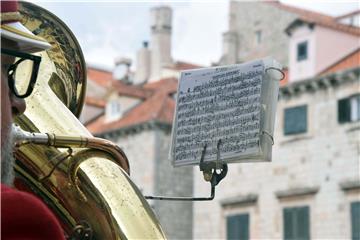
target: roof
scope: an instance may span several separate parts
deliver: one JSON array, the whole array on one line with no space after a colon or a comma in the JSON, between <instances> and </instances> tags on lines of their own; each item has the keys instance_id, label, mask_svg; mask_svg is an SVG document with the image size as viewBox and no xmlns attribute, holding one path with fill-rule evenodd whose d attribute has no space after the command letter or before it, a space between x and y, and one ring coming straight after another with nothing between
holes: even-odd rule
<instances>
[{"instance_id":1,"label":"roof","mask_svg":"<svg viewBox=\"0 0 360 240\"><path fill-rule=\"evenodd\" d=\"M129 85L119 80L112 80L111 86L117 93L121 95L126 96L144 99L150 96L151 96L152 92L145 89L141 86L135 85Z\"/></svg>"},{"instance_id":2,"label":"roof","mask_svg":"<svg viewBox=\"0 0 360 240\"><path fill-rule=\"evenodd\" d=\"M295 7L280 3L280 2L276 1L272 2L270 1L265 3L283 10L294 13L300 16L295 20L287 27L286 32L290 32L292 28L296 27L299 23L304 22L312 24L317 24L327 28L330 28L339 31L358 36L360 36L360 28L353 26L343 24L337 21L338 19L331 16L316 12Z\"/></svg>"},{"instance_id":3,"label":"roof","mask_svg":"<svg viewBox=\"0 0 360 240\"><path fill-rule=\"evenodd\" d=\"M321 19L325 21L334 21L334 18L328 15L313 11L296 7L280 3L279 1L265 1L264 3L292 13L293 13L308 19Z\"/></svg>"},{"instance_id":4,"label":"roof","mask_svg":"<svg viewBox=\"0 0 360 240\"><path fill-rule=\"evenodd\" d=\"M176 61L173 66L169 67L169 68L181 71L183 70L187 70L199 68L201 68L205 67L197 64L191 63L180 61Z\"/></svg>"},{"instance_id":5,"label":"roof","mask_svg":"<svg viewBox=\"0 0 360 240\"><path fill-rule=\"evenodd\" d=\"M142 102L129 111L125 113L122 118L111 122L106 122L105 116L104 114L97 119L93 121L86 126L93 134L100 134L113 131L118 129L136 125L144 123L151 121L159 121L159 122L171 124L173 120L173 116L175 109L175 101L172 96L172 95L177 88L177 79L173 78L166 78L156 82L147 84L143 86L143 90L147 93L145 97Z\"/></svg>"},{"instance_id":6,"label":"roof","mask_svg":"<svg viewBox=\"0 0 360 240\"><path fill-rule=\"evenodd\" d=\"M87 78L93 81L99 85L105 87L106 87L110 86L112 81L113 81L113 77L112 72L100 69L89 67L87 69Z\"/></svg>"},{"instance_id":7,"label":"roof","mask_svg":"<svg viewBox=\"0 0 360 240\"><path fill-rule=\"evenodd\" d=\"M94 98L96 97L86 96L85 100L85 104L96 107L103 108L106 106L106 102L102 99Z\"/></svg>"},{"instance_id":8,"label":"roof","mask_svg":"<svg viewBox=\"0 0 360 240\"><path fill-rule=\"evenodd\" d=\"M285 31L288 33L295 27L302 23L316 24L324 27L343 32L349 34L357 36L360 36L360 28L358 27L353 26L340 23L334 20L332 21L328 21L320 19L311 19L304 17L299 17L299 18L295 20L287 27Z\"/></svg>"},{"instance_id":9,"label":"roof","mask_svg":"<svg viewBox=\"0 0 360 240\"><path fill-rule=\"evenodd\" d=\"M320 75L332 73L351 68L358 67L360 66L360 47L349 54L340 59L336 62L332 64L332 65L328 67L319 74Z\"/></svg>"},{"instance_id":10,"label":"roof","mask_svg":"<svg viewBox=\"0 0 360 240\"><path fill-rule=\"evenodd\" d=\"M101 86L110 89L110 88L117 92L119 94L126 96L138 98L142 98L143 99L149 96L150 96L151 92L148 91L141 86L127 84L122 81L113 79L113 73L106 70L104 70L92 67L87 69L87 72L88 80L92 81Z\"/></svg>"},{"instance_id":11,"label":"roof","mask_svg":"<svg viewBox=\"0 0 360 240\"><path fill-rule=\"evenodd\" d=\"M176 78L172 77L168 78L165 78L155 82L148 83L145 85L144 86L145 89L150 89L158 91L164 91L170 94L175 93L177 90L177 85L178 81Z\"/></svg>"},{"instance_id":12,"label":"roof","mask_svg":"<svg viewBox=\"0 0 360 240\"><path fill-rule=\"evenodd\" d=\"M360 14L360 9L356 10L355 10L346 14L338 16L339 17L336 17L337 20L341 20L341 19L350 17L356 15Z\"/></svg>"}]
</instances>

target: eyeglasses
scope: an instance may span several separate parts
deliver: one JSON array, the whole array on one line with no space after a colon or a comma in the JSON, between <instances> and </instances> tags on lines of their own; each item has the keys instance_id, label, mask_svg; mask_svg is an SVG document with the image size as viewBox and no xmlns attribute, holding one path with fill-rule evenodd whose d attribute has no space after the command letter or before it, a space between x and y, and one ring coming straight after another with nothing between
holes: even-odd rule
<instances>
[{"instance_id":1,"label":"eyeglasses","mask_svg":"<svg viewBox=\"0 0 360 240\"><path fill-rule=\"evenodd\" d=\"M13 50L1 48L1 54L5 54L19 58L16 62L10 65L7 70L9 87L15 96L19 98L25 98L29 96L32 92L38 75L39 67L41 61L41 57Z\"/></svg>"}]
</instances>

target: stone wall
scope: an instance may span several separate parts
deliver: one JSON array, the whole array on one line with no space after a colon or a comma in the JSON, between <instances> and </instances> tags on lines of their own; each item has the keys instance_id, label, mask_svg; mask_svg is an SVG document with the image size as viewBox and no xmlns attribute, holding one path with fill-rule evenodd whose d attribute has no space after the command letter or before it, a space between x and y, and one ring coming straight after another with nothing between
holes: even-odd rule
<instances>
[{"instance_id":1,"label":"stone wall","mask_svg":"<svg viewBox=\"0 0 360 240\"><path fill-rule=\"evenodd\" d=\"M154 177L155 165L154 158L155 160L155 151L154 147L155 143L155 133L151 129L147 129L131 134L126 134L109 138L108 139L113 141L117 143L123 150L127 156L130 164L130 177L144 194L150 194L154 192L155 186L154 187L155 181Z\"/></svg>"},{"instance_id":2,"label":"stone wall","mask_svg":"<svg viewBox=\"0 0 360 240\"><path fill-rule=\"evenodd\" d=\"M162 130L155 130L155 174L156 172L155 180L155 195L167 196L184 197L193 196L193 176L192 167L173 168L169 159L168 160L171 138L170 132L165 132ZM159 217L161 223L169 239L192 239L193 215L193 202L175 201L160 201L158 200L154 202L155 210Z\"/></svg>"},{"instance_id":3,"label":"stone wall","mask_svg":"<svg viewBox=\"0 0 360 240\"><path fill-rule=\"evenodd\" d=\"M110 136L105 136L106 138L115 142L125 151L130 163L131 178L141 190L144 195L177 196L193 196L193 176L192 167L173 168L168 158L171 134L170 127L166 127L158 128L156 124L151 125L147 127L137 127L140 129L125 133L114 133ZM192 202L185 202L150 200L149 202L159 219L168 239L192 239L193 215L193 206Z\"/></svg>"},{"instance_id":4,"label":"stone wall","mask_svg":"<svg viewBox=\"0 0 360 240\"><path fill-rule=\"evenodd\" d=\"M265 3L255 2L231 1L230 6L229 31L238 33L238 51L239 62L244 62L267 56L271 56L281 63L284 67L288 65L288 50L289 42L288 37L284 31L287 26L296 18L296 15L269 5ZM261 44L257 43L256 31L261 31Z\"/></svg>"},{"instance_id":5,"label":"stone wall","mask_svg":"<svg viewBox=\"0 0 360 240\"><path fill-rule=\"evenodd\" d=\"M272 162L231 164L228 175L217 188L215 201L204 203L194 203L194 239L219 239L226 238L226 216L237 213L249 213L250 217L249 229L250 238L265 239L283 239L283 207L289 207L306 205L310 207L310 238L315 239L351 239L350 203L355 200L360 201L360 190L345 191L340 187L342 183L349 181L359 182L359 151L360 147L359 138L360 126L359 122L339 124L337 113L337 100L360 92L357 87L360 81L355 81L324 89L319 89L314 92L305 92L286 98L279 99L277 110ZM307 133L288 136L284 136L284 129L283 114L285 108L306 104L308 108L308 129ZM204 182L197 168L194 175L194 187L195 195L201 195L208 194L208 183ZM256 196L256 201L241 201L247 196ZM236 199L233 204L224 204L224 200ZM295 196L294 191L304 191L300 196ZM284 197L285 193L293 197Z\"/></svg>"}]
</instances>

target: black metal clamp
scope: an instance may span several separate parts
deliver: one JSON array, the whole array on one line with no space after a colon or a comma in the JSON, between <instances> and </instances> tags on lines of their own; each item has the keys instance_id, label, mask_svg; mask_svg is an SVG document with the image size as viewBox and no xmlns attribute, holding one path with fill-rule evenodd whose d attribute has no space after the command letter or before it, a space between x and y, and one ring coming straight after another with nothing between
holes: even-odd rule
<instances>
[{"instance_id":1,"label":"black metal clamp","mask_svg":"<svg viewBox=\"0 0 360 240\"><path fill-rule=\"evenodd\" d=\"M220 151L221 139L218 140L217 147L217 158L216 162L204 162L207 145L206 143L203 148L199 165L200 169L203 173L205 181L209 181L211 185L211 193L210 197L176 197L156 196L145 196L145 199L158 200L182 201L206 201L213 200L215 196L215 188L222 179L227 175L228 167L226 163L220 163ZM217 170L221 170L218 174Z\"/></svg>"}]
</instances>

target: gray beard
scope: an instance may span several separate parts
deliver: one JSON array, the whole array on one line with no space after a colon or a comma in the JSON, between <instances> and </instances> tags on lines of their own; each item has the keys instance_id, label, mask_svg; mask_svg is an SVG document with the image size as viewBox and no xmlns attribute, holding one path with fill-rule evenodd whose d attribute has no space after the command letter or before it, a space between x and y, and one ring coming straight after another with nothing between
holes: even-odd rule
<instances>
[{"instance_id":1,"label":"gray beard","mask_svg":"<svg viewBox=\"0 0 360 240\"><path fill-rule=\"evenodd\" d=\"M8 138L7 140L3 145L1 151L1 183L9 186L13 186L14 176L15 178L14 169L14 165L15 159L13 155L13 139L12 128L10 127L2 130L8 131L7 132L6 136L7 134Z\"/></svg>"}]
</instances>

